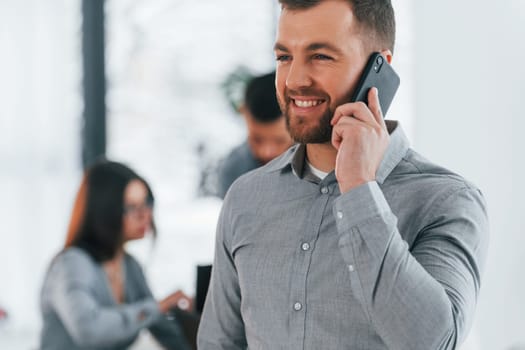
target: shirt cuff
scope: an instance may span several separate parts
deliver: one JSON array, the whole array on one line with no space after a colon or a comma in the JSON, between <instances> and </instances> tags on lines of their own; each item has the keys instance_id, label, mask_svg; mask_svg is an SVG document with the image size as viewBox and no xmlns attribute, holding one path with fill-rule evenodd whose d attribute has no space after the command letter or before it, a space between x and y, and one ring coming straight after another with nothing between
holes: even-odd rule
<instances>
[{"instance_id":1,"label":"shirt cuff","mask_svg":"<svg viewBox=\"0 0 525 350\"><path fill-rule=\"evenodd\" d=\"M372 181L357 187L348 192L341 195L334 201L333 209L333 213L336 219L337 228L340 233L347 232L353 227L372 218L383 215L390 212L390 208L377 182Z\"/></svg>"},{"instance_id":2,"label":"shirt cuff","mask_svg":"<svg viewBox=\"0 0 525 350\"><path fill-rule=\"evenodd\" d=\"M157 302L152 298L148 298L134 305L135 307L131 310L129 317L139 324L143 326L147 326L155 322L160 319L162 315L158 306Z\"/></svg>"}]
</instances>

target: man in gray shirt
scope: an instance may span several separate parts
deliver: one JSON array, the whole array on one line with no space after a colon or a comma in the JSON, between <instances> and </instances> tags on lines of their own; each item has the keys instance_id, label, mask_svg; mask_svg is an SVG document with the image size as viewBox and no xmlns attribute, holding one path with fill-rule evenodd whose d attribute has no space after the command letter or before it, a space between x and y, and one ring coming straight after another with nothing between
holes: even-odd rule
<instances>
[{"instance_id":1,"label":"man in gray shirt","mask_svg":"<svg viewBox=\"0 0 525 350\"><path fill-rule=\"evenodd\" d=\"M281 0L282 8L275 46L277 62L277 95L291 134L298 144L267 165L239 179L231 188L224 202L217 229L214 268L209 292L200 326L198 342L200 349L369 349L420 350L455 349L465 338L473 320L488 243L488 225L484 201L478 189L458 175L431 163L411 149L400 125L394 121L384 121L376 88L370 89L367 103L347 103L370 54L378 50L391 63L396 20L389 0L354 1L350 0Z\"/></svg>"},{"instance_id":2,"label":"man in gray shirt","mask_svg":"<svg viewBox=\"0 0 525 350\"><path fill-rule=\"evenodd\" d=\"M220 165L218 175L218 186L217 195L223 199L231 184L240 176L267 163L287 150L293 143L286 127L285 121L276 98L275 83L275 71L267 74L254 77L247 84L244 95L244 101L239 110L245 121L247 129L247 140L233 149Z\"/></svg>"}]
</instances>

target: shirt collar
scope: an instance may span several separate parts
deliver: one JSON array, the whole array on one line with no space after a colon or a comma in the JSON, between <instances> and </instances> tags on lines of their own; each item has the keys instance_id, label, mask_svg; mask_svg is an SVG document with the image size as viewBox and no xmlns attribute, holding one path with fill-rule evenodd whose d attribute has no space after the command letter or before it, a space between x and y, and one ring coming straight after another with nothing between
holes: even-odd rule
<instances>
[{"instance_id":1,"label":"shirt collar","mask_svg":"<svg viewBox=\"0 0 525 350\"><path fill-rule=\"evenodd\" d=\"M388 176L404 157L409 148L409 141L400 125L398 121L390 120L385 120L390 137L389 145L385 153L376 175L376 181L381 185ZM271 162L265 167L267 172L271 172L279 170L291 169L295 175L301 178L303 177L304 161L306 153L306 148L304 144L296 144L279 157Z\"/></svg>"}]
</instances>

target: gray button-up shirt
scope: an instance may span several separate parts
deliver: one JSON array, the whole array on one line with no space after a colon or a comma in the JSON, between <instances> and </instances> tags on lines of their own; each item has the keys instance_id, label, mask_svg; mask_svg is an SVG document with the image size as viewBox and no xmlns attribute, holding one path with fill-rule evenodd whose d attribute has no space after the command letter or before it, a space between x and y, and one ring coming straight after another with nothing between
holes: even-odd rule
<instances>
[{"instance_id":1,"label":"gray button-up shirt","mask_svg":"<svg viewBox=\"0 0 525 350\"><path fill-rule=\"evenodd\" d=\"M140 331L147 328L160 343L168 349L188 350L189 347L177 320L171 321L163 317L146 282L142 269L138 263L131 255L125 254L123 262L125 300L124 304L118 304L114 297L108 280L101 264L96 262L82 248L70 247L61 252L53 261L45 277L41 293L41 307L43 322L40 350L121 350L128 349L138 336Z\"/></svg>"},{"instance_id":2,"label":"gray button-up shirt","mask_svg":"<svg viewBox=\"0 0 525 350\"><path fill-rule=\"evenodd\" d=\"M478 190L459 176L429 162L409 148L407 139L396 122L389 122L390 143L376 176L376 181L367 183L341 195L333 172L321 181L304 169L305 146L295 146L274 161L236 181L226 197L218 224L214 265L210 287L199 331L199 349L384 349L415 350L454 349L465 337L473 319L488 242L488 226L483 197Z\"/></svg>"}]
</instances>

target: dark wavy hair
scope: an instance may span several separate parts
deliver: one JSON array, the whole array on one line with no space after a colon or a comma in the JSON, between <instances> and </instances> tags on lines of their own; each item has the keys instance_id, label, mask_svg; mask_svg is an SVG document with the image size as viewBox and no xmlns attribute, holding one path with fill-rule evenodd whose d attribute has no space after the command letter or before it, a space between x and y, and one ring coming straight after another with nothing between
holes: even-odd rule
<instances>
[{"instance_id":1,"label":"dark wavy hair","mask_svg":"<svg viewBox=\"0 0 525 350\"><path fill-rule=\"evenodd\" d=\"M132 180L139 180L146 186L148 193L148 201L153 204L154 198L150 186L144 179L124 164L106 160L100 160L86 170L74 204L68 231L65 247L75 246L85 250L97 263L112 259L123 244L123 233L122 229L124 209L124 193L127 186ZM156 237L156 229L152 218L152 231Z\"/></svg>"},{"instance_id":2,"label":"dark wavy hair","mask_svg":"<svg viewBox=\"0 0 525 350\"><path fill-rule=\"evenodd\" d=\"M363 43L373 51L380 51L384 49L389 49L393 54L395 43L395 35L396 27L394 11L390 0L346 0L352 9L356 19L363 29L371 33L373 38L372 43L365 39ZM311 8L320 4L322 0L278 0L283 9L298 10Z\"/></svg>"}]
</instances>

